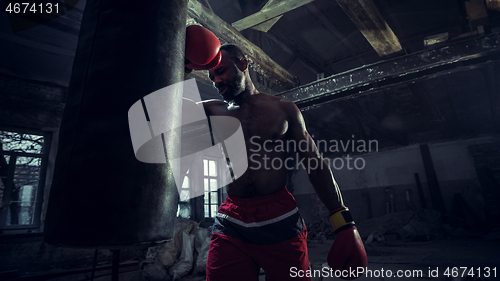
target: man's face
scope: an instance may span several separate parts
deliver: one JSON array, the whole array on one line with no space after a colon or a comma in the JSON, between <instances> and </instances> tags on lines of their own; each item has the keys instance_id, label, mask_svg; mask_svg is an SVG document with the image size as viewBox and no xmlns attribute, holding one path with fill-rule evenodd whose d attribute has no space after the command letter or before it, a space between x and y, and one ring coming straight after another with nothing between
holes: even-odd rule
<instances>
[{"instance_id":1,"label":"man's face","mask_svg":"<svg viewBox=\"0 0 500 281\"><path fill-rule=\"evenodd\" d=\"M245 88L244 81L244 76L242 71L238 67L237 63L230 57L228 53L223 50L222 53L222 58L220 64L215 68L209 71L209 77L214 83L214 85L222 96L224 100L228 101L232 101L238 95L243 92Z\"/></svg>"}]
</instances>

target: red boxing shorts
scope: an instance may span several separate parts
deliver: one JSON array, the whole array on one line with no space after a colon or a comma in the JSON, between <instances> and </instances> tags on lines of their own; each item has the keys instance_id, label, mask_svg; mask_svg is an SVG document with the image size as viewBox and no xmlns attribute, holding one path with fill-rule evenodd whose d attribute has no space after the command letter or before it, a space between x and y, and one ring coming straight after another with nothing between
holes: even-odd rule
<instances>
[{"instance_id":1,"label":"red boxing shorts","mask_svg":"<svg viewBox=\"0 0 500 281\"><path fill-rule=\"evenodd\" d=\"M228 196L225 202L220 206L214 222L207 262L207 281L227 281L231 280L246 281L258 281L260 268L264 269L267 281L307 280L312 278L298 277L296 273L300 271L305 272L309 267L306 238L307 232L303 219L300 215L293 196L284 188L276 193L264 196L252 198L237 198Z\"/></svg>"}]
</instances>

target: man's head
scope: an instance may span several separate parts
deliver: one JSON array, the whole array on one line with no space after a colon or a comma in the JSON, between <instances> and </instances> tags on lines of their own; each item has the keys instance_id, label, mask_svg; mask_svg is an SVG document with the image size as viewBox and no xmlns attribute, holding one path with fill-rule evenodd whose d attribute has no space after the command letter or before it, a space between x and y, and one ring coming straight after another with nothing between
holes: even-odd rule
<instances>
[{"instance_id":1,"label":"man's head","mask_svg":"<svg viewBox=\"0 0 500 281\"><path fill-rule=\"evenodd\" d=\"M220 50L223 51L228 54L230 59L237 63L244 59L246 59L244 54L241 49L237 46L233 44L225 44L220 47Z\"/></svg>"},{"instance_id":2,"label":"man's head","mask_svg":"<svg viewBox=\"0 0 500 281\"><path fill-rule=\"evenodd\" d=\"M222 59L219 65L215 68L209 71L209 77L214 83L214 85L222 96L227 101L232 101L239 95L248 89L248 83L251 82L248 73L248 62L240 48L235 45L227 44L220 47Z\"/></svg>"}]
</instances>

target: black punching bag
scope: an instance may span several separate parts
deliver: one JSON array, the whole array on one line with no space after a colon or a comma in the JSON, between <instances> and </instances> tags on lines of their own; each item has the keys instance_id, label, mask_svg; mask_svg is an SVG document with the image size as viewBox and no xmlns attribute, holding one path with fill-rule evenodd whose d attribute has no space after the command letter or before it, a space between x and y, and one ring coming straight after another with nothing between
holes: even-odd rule
<instances>
[{"instance_id":1,"label":"black punching bag","mask_svg":"<svg viewBox=\"0 0 500 281\"><path fill-rule=\"evenodd\" d=\"M122 248L130 246L148 245L152 242L161 242L171 238L177 209L178 195L169 161L159 164L143 163L135 158L129 128L128 111L132 105L148 94L183 80L184 62L185 27L187 11L187 0L153 0L144 2L132 0L89 0L86 5L66 105L60 130L60 136L44 231L46 242L53 245L88 248ZM173 92L165 104L170 122L181 124L182 92ZM167 155L168 148L179 147L179 136L173 133L164 133L161 139Z\"/></svg>"}]
</instances>

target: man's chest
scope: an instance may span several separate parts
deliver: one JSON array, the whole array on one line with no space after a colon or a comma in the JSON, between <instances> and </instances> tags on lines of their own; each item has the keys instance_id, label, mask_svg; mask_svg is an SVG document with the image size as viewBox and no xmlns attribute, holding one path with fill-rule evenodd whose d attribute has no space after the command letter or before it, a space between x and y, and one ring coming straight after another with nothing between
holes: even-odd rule
<instances>
[{"instance_id":1,"label":"man's chest","mask_svg":"<svg viewBox=\"0 0 500 281\"><path fill-rule=\"evenodd\" d=\"M251 107L247 107L232 109L220 109L217 115L222 115L234 117L240 121L244 136L247 142L252 138L255 140L259 140L263 142L267 140L280 140L285 138L288 128L288 122L285 113L278 108L270 106L255 106Z\"/></svg>"}]
</instances>

